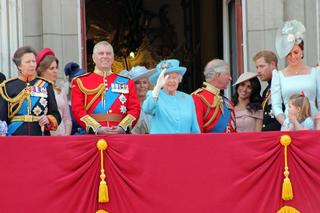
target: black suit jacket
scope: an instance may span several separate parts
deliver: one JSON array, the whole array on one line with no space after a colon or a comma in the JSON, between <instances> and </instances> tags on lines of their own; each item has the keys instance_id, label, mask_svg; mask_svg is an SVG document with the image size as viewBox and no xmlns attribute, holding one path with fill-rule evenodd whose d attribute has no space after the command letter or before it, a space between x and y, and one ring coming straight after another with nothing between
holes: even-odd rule
<instances>
[{"instance_id":1,"label":"black suit jacket","mask_svg":"<svg viewBox=\"0 0 320 213\"><path fill-rule=\"evenodd\" d=\"M0 83L2 83L5 79L6 81L6 78L4 74L0 72Z\"/></svg>"},{"instance_id":2,"label":"black suit jacket","mask_svg":"<svg viewBox=\"0 0 320 213\"><path fill-rule=\"evenodd\" d=\"M269 96L268 100L267 100L263 110L263 122L262 131L277 131L281 129L281 125L280 124L276 119L272 112L271 98ZM270 92L271 82L272 81L268 82L268 86L266 88L263 93L263 100L264 100L268 97L266 97ZM284 104L283 107L284 109Z\"/></svg>"}]
</instances>

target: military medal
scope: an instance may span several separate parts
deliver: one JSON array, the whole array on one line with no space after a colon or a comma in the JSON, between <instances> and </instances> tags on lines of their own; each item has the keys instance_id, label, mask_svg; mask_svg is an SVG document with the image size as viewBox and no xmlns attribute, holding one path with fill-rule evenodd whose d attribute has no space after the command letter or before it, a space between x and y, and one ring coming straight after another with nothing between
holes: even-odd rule
<instances>
[{"instance_id":1,"label":"military medal","mask_svg":"<svg viewBox=\"0 0 320 213\"><path fill-rule=\"evenodd\" d=\"M123 115L124 114L128 111L127 110L126 106L122 105L120 107L120 111Z\"/></svg>"},{"instance_id":2,"label":"military medal","mask_svg":"<svg viewBox=\"0 0 320 213\"><path fill-rule=\"evenodd\" d=\"M45 98L41 97L39 103L44 107L46 107L48 102Z\"/></svg>"},{"instance_id":3,"label":"military medal","mask_svg":"<svg viewBox=\"0 0 320 213\"><path fill-rule=\"evenodd\" d=\"M120 102L123 104L128 100L126 98L122 93L119 97Z\"/></svg>"},{"instance_id":4,"label":"military medal","mask_svg":"<svg viewBox=\"0 0 320 213\"><path fill-rule=\"evenodd\" d=\"M42 110L39 106L37 106L32 110L34 114L34 115L39 116L41 114Z\"/></svg>"},{"instance_id":5,"label":"military medal","mask_svg":"<svg viewBox=\"0 0 320 213\"><path fill-rule=\"evenodd\" d=\"M111 88L112 92L123 93L123 94L127 94L129 93L129 89L128 85L122 82L119 82L111 84Z\"/></svg>"},{"instance_id":6,"label":"military medal","mask_svg":"<svg viewBox=\"0 0 320 213\"><path fill-rule=\"evenodd\" d=\"M48 97L47 93L47 89L43 87L33 86L31 86L30 89L30 95L36 97L41 97L45 98Z\"/></svg>"}]
</instances>

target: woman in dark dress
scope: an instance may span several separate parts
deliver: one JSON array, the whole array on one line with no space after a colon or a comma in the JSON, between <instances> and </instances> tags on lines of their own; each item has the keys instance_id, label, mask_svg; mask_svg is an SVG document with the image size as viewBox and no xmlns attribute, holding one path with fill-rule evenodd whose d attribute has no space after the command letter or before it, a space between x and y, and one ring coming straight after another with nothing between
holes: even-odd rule
<instances>
[{"instance_id":1,"label":"woman in dark dress","mask_svg":"<svg viewBox=\"0 0 320 213\"><path fill-rule=\"evenodd\" d=\"M35 136L50 135L50 130L55 130L61 121L61 117L58 111L57 104L55 98L52 84L47 80L36 76L36 52L30 47L26 46L18 49L17 50L14 55L13 60L19 71L19 75L18 77L7 80L0 85L0 121L5 121L8 126L8 130L7 135L31 135Z\"/></svg>"}]
</instances>

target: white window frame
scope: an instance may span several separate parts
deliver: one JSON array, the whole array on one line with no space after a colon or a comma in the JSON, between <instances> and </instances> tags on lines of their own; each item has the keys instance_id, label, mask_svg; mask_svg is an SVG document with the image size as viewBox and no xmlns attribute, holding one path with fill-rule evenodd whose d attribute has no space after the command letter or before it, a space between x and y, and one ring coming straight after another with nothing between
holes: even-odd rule
<instances>
[{"instance_id":1,"label":"white window frame","mask_svg":"<svg viewBox=\"0 0 320 213\"><path fill-rule=\"evenodd\" d=\"M22 4L21 0L1 0L0 3L0 45L0 66L1 72L3 72L6 76L8 78L15 76L17 76L18 72L15 65L11 59L14 53L18 47L22 46L23 42L22 23Z\"/></svg>"}]
</instances>

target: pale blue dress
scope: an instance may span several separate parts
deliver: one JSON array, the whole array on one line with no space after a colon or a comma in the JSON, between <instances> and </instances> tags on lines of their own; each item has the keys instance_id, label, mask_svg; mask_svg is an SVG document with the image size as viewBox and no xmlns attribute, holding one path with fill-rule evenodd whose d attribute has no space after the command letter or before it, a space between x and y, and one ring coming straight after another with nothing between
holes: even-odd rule
<instances>
[{"instance_id":1,"label":"pale blue dress","mask_svg":"<svg viewBox=\"0 0 320 213\"><path fill-rule=\"evenodd\" d=\"M309 100L311 108L311 113L312 117L315 117L318 111L316 104L316 97L318 97L318 106L320 106L320 71L316 68L312 68L309 74L296 75L292 76L284 76L283 71L273 70L272 77L271 90L271 94L272 112L274 116L278 116L280 114L284 114L286 118L288 114L287 110L288 108L288 101L290 96L294 94L299 94L303 91L304 94ZM282 107L283 102L285 106L285 112L283 112Z\"/></svg>"},{"instance_id":2,"label":"pale blue dress","mask_svg":"<svg viewBox=\"0 0 320 213\"><path fill-rule=\"evenodd\" d=\"M300 123L301 127L306 129L310 129L310 130L314 129L314 123L312 118L311 117L307 117L305 120ZM293 124L290 122L288 118L287 117L284 121L283 126L282 124L281 130L286 130L284 129L292 128Z\"/></svg>"},{"instance_id":3,"label":"pale blue dress","mask_svg":"<svg viewBox=\"0 0 320 213\"><path fill-rule=\"evenodd\" d=\"M184 133L200 133L199 125L198 125L194 102L192 96L185 93L178 91L175 96L169 95L162 90L161 90L158 97L156 101L152 98L152 91L148 91L146 100L144 102L142 107L144 112L151 115L150 128L150 133L152 134L167 133L165 134Z\"/></svg>"}]
</instances>

